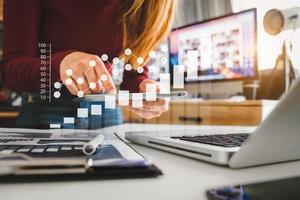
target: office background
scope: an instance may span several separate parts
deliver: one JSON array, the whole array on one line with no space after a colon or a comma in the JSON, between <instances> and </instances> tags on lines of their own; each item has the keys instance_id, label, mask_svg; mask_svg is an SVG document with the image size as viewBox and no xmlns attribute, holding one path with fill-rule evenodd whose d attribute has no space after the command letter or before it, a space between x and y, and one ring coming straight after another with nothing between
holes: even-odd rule
<instances>
[{"instance_id":1,"label":"office background","mask_svg":"<svg viewBox=\"0 0 300 200\"><path fill-rule=\"evenodd\" d=\"M258 33L257 38L257 45L258 67L260 76L260 80L254 84L260 84L255 98L262 99L278 99L281 94L283 89L280 85L283 81L281 77L281 71L279 70L274 74L275 79L279 79L278 84L273 84L273 87L268 91L269 86L268 83L278 56L281 52L282 45L284 40L289 39L293 45L292 53L290 51L291 61L297 75L299 75L300 69L300 59L299 55L300 49L300 31L299 29L293 32L292 30L285 31L275 36L273 36L265 32L263 25L263 17L268 10L275 8L285 9L297 6L300 7L300 2L297 0L288 0L284 1L280 0L265 0L263 1L257 0L184 0L178 0L178 9L173 27L179 27L188 24L207 19L224 15L233 12L237 12L253 8L257 8L257 29ZM187 89L197 97L197 91L201 91L205 93L209 90L213 90L214 96L218 98L221 96L230 96L239 93L244 93L244 87L242 82L240 83L222 83L220 84L216 83L202 84L200 87L198 84L194 85L188 85ZM224 94L220 94L224 87L228 89Z\"/></svg>"},{"instance_id":2,"label":"office background","mask_svg":"<svg viewBox=\"0 0 300 200\"><path fill-rule=\"evenodd\" d=\"M281 47L284 39L289 38L295 46L291 54L291 59L295 69L299 71L300 67L300 58L297 52L300 52L300 30L298 29L293 33L290 31L286 31L275 36L271 36L264 31L262 22L264 14L271 8L278 8L282 9L296 6L300 6L300 2L297 0L266 0L262 1L256 0L178 0L178 7L173 27L178 27L200 21L224 15L233 12L237 12L255 7L257 9L258 23L258 46L257 50L258 54L258 67L260 71L261 89L255 96L247 96L247 98L254 99L277 99L282 94L282 90L278 85L274 85L274 90L271 92L265 92L264 88L269 76L275 64L276 59L281 50ZM212 83L197 84L187 84L186 89L190 92L191 96L195 97L199 96L199 93L216 93L210 96L218 98L227 97L238 94L244 93L243 82L230 82ZM164 72L168 70L168 53L167 44L165 41L157 51L159 55L157 59L150 60L149 67L150 69L152 65L153 70L150 70L150 74L151 78L157 79L160 72ZM2 86L0 81L0 101L1 109L15 110L10 105L20 105L22 98L20 98L21 94L18 94ZM3 17L2 13L3 9L3 0L0 0L0 20L3 21ZM115 77L116 82L118 85L122 81L119 77L119 72ZM0 23L0 36L2 31L2 23ZM225 86L228 89L223 93L222 93ZM259 84L258 80L255 84Z\"/></svg>"},{"instance_id":3,"label":"office background","mask_svg":"<svg viewBox=\"0 0 300 200\"><path fill-rule=\"evenodd\" d=\"M290 36L290 39L294 45L293 53L291 51L291 56L294 67L300 70L300 58L297 52L300 52L300 30L296 30L291 36L291 31L286 31L276 36L272 36L266 33L263 28L263 17L266 12L270 9L275 8L285 9L296 6L300 6L300 2L297 0L263 0L265 1L257 0L178 0L178 10L174 24L175 27L178 27L195 22L223 15L232 12L236 12L252 8L257 8L258 26L258 61L259 69L268 69L273 68L277 56L280 52L283 40Z\"/></svg>"}]
</instances>

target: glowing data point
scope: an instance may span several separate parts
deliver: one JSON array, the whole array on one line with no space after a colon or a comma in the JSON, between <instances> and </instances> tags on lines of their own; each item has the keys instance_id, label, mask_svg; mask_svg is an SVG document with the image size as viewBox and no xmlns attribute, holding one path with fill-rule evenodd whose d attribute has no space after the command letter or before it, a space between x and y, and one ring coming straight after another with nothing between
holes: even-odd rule
<instances>
[{"instance_id":1,"label":"glowing data point","mask_svg":"<svg viewBox=\"0 0 300 200\"><path fill-rule=\"evenodd\" d=\"M155 51L150 51L149 53L149 57L154 58L156 54Z\"/></svg>"},{"instance_id":2,"label":"glowing data point","mask_svg":"<svg viewBox=\"0 0 300 200\"><path fill-rule=\"evenodd\" d=\"M80 78L77 78L77 83L79 84L83 84L84 83L84 79L82 77L78 77Z\"/></svg>"},{"instance_id":3,"label":"glowing data point","mask_svg":"<svg viewBox=\"0 0 300 200\"><path fill-rule=\"evenodd\" d=\"M125 70L129 71L132 70L132 66L130 64L126 64L125 66Z\"/></svg>"},{"instance_id":4,"label":"glowing data point","mask_svg":"<svg viewBox=\"0 0 300 200\"><path fill-rule=\"evenodd\" d=\"M91 89L95 89L96 87L96 83L93 82L89 84L89 88Z\"/></svg>"},{"instance_id":5,"label":"glowing data point","mask_svg":"<svg viewBox=\"0 0 300 200\"><path fill-rule=\"evenodd\" d=\"M161 60L161 64L166 64L168 61L166 57L162 57Z\"/></svg>"},{"instance_id":6,"label":"glowing data point","mask_svg":"<svg viewBox=\"0 0 300 200\"><path fill-rule=\"evenodd\" d=\"M90 68L91 67L95 67L96 65L96 61L94 60L90 60L89 63Z\"/></svg>"},{"instance_id":7,"label":"glowing data point","mask_svg":"<svg viewBox=\"0 0 300 200\"><path fill-rule=\"evenodd\" d=\"M65 81L66 86L67 85L71 85L73 81L72 80L71 78L67 78Z\"/></svg>"},{"instance_id":8,"label":"glowing data point","mask_svg":"<svg viewBox=\"0 0 300 200\"><path fill-rule=\"evenodd\" d=\"M55 91L54 94L55 99L56 98L60 98L61 94L59 91Z\"/></svg>"},{"instance_id":9,"label":"glowing data point","mask_svg":"<svg viewBox=\"0 0 300 200\"><path fill-rule=\"evenodd\" d=\"M143 73L144 71L143 67L138 67L137 70L138 73Z\"/></svg>"},{"instance_id":10,"label":"glowing data point","mask_svg":"<svg viewBox=\"0 0 300 200\"><path fill-rule=\"evenodd\" d=\"M80 98L84 96L84 92L82 91L78 91L77 94L78 97Z\"/></svg>"},{"instance_id":11,"label":"glowing data point","mask_svg":"<svg viewBox=\"0 0 300 200\"><path fill-rule=\"evenodd\" d=\"M144 61L145 60L141 57L139 57L138 56L137 61L138 64L142 64Z\"/></svg>"},{"instance_id":12,"label":"glowing data point","mask_svg":"<svg viewBox=\"0 0 300 200\"><path fill-rule=\"evenodd\" d=\"M117 58L117 57L113 59L113 64L117 65L117 63L118 65L120 61L119 58Z\"/></svg>"},{"instance_id":13,"label":"glowing data point","mask_svg":"<svg viewBox=\"0 0 300 200\"><path fill-rule=\"evenodd\" d=\"M125 54L127 55L131 55L132 53L131 49L127 48L126 50L125 48Z\"/></svg>"},{"instance_id":14,"label":"glowing data point","mask_svg":"<svg viewBox=\"0 0 300 200\"><path fill-rule=\"evenodd\" d=\"M103 74L100 76L101 81L106 81L107 79L107 75Z\"/></svg>"},{"instance_id":15,"label":"glowing data point","mask_svg":"<svg viewBox=\"0 0 300 200\"><path fill-rule=\"evenodd\" d=\"M73 73L72 69L67 69L66 72L67 77L68 76L72 76L73 74Z\"/></svg>"},{"instance_id":16,"label":"glowing data point","mask_svg":"<svg viewBox=\"0 0 300 200\"><path fill-rule=\"evenodd\" d=\"M108 59L108 55L106 54L102 54L101 57L102 62L103 61L107 61Z\"/></svg>"},{"instance_id":17,"label":"glowing data point","mask_svg":"<svg viewBox=\"0 0 300 200\"><path fill-rule=\"evenodd\" d=\"M54 88L59 89L60 89L61 85L61 83L59 82L55 82L54 84Z\"/></svg>"},{"instance_id":18,"label":"glowing data point","mask_svg":"<svg viewBox=\"0 0 300 200\"><path fill-rule=\"evenodd\" d=\"M168 51L168 46L166 45L162 45L160 48L161 51L166 52Z\"/></svg>"}]
</instances>

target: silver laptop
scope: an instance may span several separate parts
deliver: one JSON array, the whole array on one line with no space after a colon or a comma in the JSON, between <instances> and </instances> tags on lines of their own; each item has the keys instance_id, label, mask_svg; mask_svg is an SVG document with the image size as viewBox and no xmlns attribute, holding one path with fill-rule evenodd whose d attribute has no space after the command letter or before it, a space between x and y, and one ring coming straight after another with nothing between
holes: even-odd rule
<instances>
[{"instance_id":1,"label":"silver laptop","mask_svg":"<svg viewBox=\"0 0 300 200\"><path fill-rule=\"evenodd\" d=\"M200 134L194 131L190 131L190 134L185 131L185 135L172 134L172 137L164 132L156 133L152 136L151 133L139 132L127 132L125 138L131 142L144 145L158 149L201 160L222 165L228 165L232 168L238 168L288 161L296 160L300 159L300 81L298 78L294 83L287 94L283 95L279 103L261 124L251 133L238 133L206 135Z\"/></svg>"}]
</instances>

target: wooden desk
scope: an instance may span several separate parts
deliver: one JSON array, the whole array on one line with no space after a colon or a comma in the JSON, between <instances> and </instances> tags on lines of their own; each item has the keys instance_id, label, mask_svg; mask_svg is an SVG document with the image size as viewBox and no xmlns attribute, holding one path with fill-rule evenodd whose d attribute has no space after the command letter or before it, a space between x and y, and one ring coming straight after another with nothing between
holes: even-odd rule
<instances>
[{"instance_id":1,"label":"wooden desk","mask_svg":"<svg viewBox=\"0 0 300 200\"><path fill-rule=\"evenodd\" d=\"M139 117L135 114L127 110L123 110L123 113L125 122L136 123L159 124L191 124L198 125L196 124L209 125L258 125L265 117L269 111L273 108L277 101L261 100L244 101L240 102L224 100L211 100L189 99L184 100L171 100L170 105L169 111L163 114L159 118L148 120L143 119Z\"/></svg>"},{"instance_id":2,"label":"wooden desk","mask_svg":"<svg viewBox=\"0 0 300 200\"><path fill-rule=\"evenodd\" d=\"M16 127L17 125L17 119L19 115L19 112L17 111L1 111L0 109L0 127Z\"/></svg>"},{"instance_id":3,"label":"wooden desk","mask_svg":"<svg viewBox=\"0 0 300 200\"><path fill-rule=\"evenodd\" d=\"M1 120L3 118L17 118L19 116L19 112L15 111L0 111L0 116Z\"/></svg>"}]
</instances>

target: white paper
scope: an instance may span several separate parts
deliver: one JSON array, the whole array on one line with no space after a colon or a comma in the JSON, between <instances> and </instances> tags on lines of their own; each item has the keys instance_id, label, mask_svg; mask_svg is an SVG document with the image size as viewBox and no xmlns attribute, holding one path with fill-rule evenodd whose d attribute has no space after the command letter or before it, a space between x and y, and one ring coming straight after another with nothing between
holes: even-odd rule
<instances>
[{"instance_id":1,"label":"white paper","mask_svg":"<svg viewBox=\"0 0 300 200\"><path fill-rule=\"evenodd\" d=\"M160 94L170 94L170 74L168 73L160 73Z\"/></svg>"}]
</instances>

